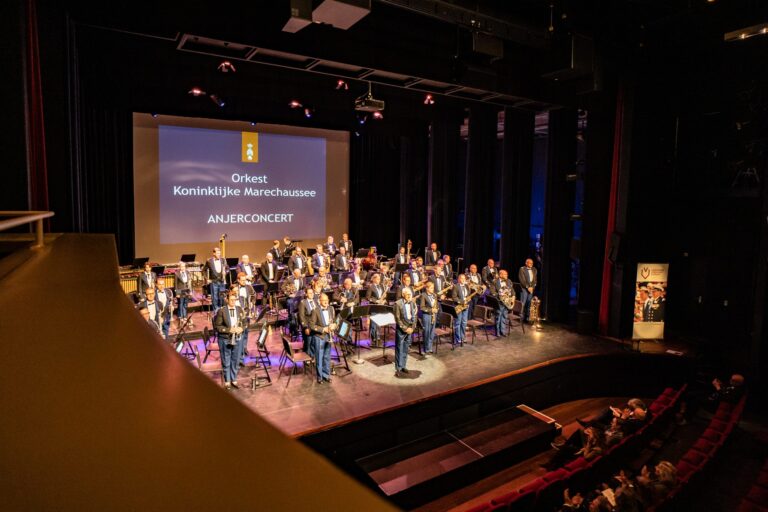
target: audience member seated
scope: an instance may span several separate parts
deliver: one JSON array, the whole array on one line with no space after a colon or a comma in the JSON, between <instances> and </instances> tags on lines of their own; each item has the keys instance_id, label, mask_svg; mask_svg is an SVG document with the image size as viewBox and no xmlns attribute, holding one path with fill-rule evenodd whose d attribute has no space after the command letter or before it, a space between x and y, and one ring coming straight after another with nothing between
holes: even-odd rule
<instances>
[{"instance_id":1,"label":"audience member seated","mask_svg":"<svg viewBox=\"0 0 768 512\"><path fill-rule=\"evenodd\" d=\"M605 446L605 438L604 431L596 426L590 426L583 430L578 430L564 442L560 443L552 443L553 448L558 450L556 454L546 463L541 466L547 469L552 470L558 468L579 456L587 460L594 459L603 453Z\"/></svg>"},{"instance_id":2,"label":"audience member seated","mask_svg":"<svg viewBox=\"0 0 768 512\"><path fill-rule=\"evenodd\" d=\"M637 479L637 483L646 506L653 506L659 503L667 497L677 484L677 471L674 465L670 462L666 461L662 461L655 466L653 472L649 471L647 466L643 466L641 473Z\"/></svg>"},{"instance_id":3,"label":"audience member seated","mask_svg":"<svg viewBox=\"0 0 768 512\"><path fill-rule=\"evenodd\" d=\"M702 408L711 412L715 411L720 402L725 402L733 404L737 403L744 395L745 391L745 379L743 375L739 374L732 374L729 380L728 385L724 385L720 379L716 378L711 382L711 387L705 386L702 382L698 386L690 386L684 396L680 401L680 407L677 416L678 424L683 425L689 422L697 413Z\"/></svg>"},{"instance_id":4,"label":"audience member seated","mask_svg":"<svg viewBox=\"0 0 768 512\"><path fill-rule=\"evenodd\" d=\"M643 401L637 398L631 398L622 409L615 407L609 407L594 419L589 421L576 420L582 427L597 426L605 430L610 428L614 419L618 419L618 423L622 430L625 436L631 435L644 425L648 416L648 412L647 407Z\"/></svg>"}]
</instances>

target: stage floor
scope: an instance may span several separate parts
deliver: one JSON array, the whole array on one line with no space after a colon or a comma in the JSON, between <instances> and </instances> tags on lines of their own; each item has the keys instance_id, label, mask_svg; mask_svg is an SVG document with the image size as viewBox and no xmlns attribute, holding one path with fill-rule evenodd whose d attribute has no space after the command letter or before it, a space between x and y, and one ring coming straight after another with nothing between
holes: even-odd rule
<instances>
[{"instance_id":1,"label":"stage floor","mask_svg":"<svg viewBox=\"0 0 768 512\"><path fill-rule=\"evenodd\" d=\"M577 334L555 325L546 325L538 332L527 329L524 335L518 325L508 337L497 339L489 333L489 342L479 330L474 344L469 343L452 351L449 344L441 344L438 355L419 356L416 346L412 347L407 363L410 373L404 378L395 377L393 348L386 349L387 359L382 358L382 348L362 349L360 354L366 363L359 365L354 363L355 355L348 357L351 373L339 366L331 383L317 384L314 373L296 373L288 386L288 369L278 380L277 367L282 344L278 334L272 334L266 342L270 352L272 385L251 390L249 377L258 371L251 368L241 368L239 383L242 389L231 391L234 396L286 434L296 436L350 421L409 403L424 400L513 372L561 358L578 355L615 353L625 349L619 343ZM249 353L255 353L256 333L251 332L249 338ZM206 316L195 314L195 321L199 329L204 324ZM362 345L368 346L367 331L362 331ZM209 360L215 360L219 355L214 351Z\"/></svg>"}]
</instances>

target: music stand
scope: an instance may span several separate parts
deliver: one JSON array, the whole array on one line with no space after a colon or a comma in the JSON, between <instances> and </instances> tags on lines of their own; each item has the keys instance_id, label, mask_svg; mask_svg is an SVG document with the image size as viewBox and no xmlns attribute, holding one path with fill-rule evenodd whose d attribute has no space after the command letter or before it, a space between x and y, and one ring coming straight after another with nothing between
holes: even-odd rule
<instances>
[{"instance_id":1,"label":"music stand","mask_svg":"<svg viewBox=\"0 0 768 512\"><path fill-rule=\"evenodd\" d=\"M350 321L358 319L361 319L365 317L370 316L371 305L367 305L363 306L358 306L354 308L345 321ZM366 363L360 356L360 344L358 339L356 343L357 347L357 359L352 361L358 365Z\"/></svg>"},{"instance_id":2,"label":"music stand","mask_svg":"<svg viewBox=\"0 0 768 512\"><path fill-rule=\"evenodd\" d=\"M410 268L410 264L408 263L399 263L395 265L394 271L400 273L406 271Z\"/></svg>"},{"instance_id":3,"label":"music stand","mask_svg":"<svg viewBox=\"0 0 768 512\"><path fill-rule=\"evenodd\" d=\"M237 266L239 262L239 258L237 257L228 257L224 259L226 260L226 262L229 267L235 267Z\"/></svg>"},{"instance_id":4,"label":"music stand","mask_svg":"<svg viewBox=\"0 0 768 512\"><path fill-rule=\"evenodd\" d=\"M189 254L182 254L180 258L180 261L186 263L192 263L196 261L196 255L195 253L191 253Z\"/></svg>"},{"instance_id":5,"label":"music stand","mask_svg":"<svg viewBox=\"0 0 768 512\"><path fill-rule=\"evenodd\" d=\"M393 311L393 307L388 305L371 305L370 316L370 321L376 324L379 329L383 329L396 323ZM384 340L381 345L382 349L382 358L386 359L386 336L384 336Z\"/></svg>"},{"instance_id":6,"label":"music stand","mask_svg":"<svg viewBox=\"0 0 768 512\"><path fill-rule=\"evenodd\" d=\"M132 265L134 269L135 268L143 269L144 265L149 261L149 257L136 257L138 258L134 258Z\"/></svg>"},{"instance_id":7,"label":"music stand","mask_svg":"<svg viewBox=\"0 0 768 512\"><path fill-rule=\"evenodd\" d=\"M266 321L261 326L256 346L257 349L256 358L258 362L255 367L256 371L251 378L252 390L255 390L260 387L265 387L273 384L267 368L269 364L268 353L265 348L265 344L268 331L266 328ZM260 364L263 369L265 374L264 378L257 375Z\"/></svg>"},{"instance_id":8,"label":"music stand","mask_svg":"<svg viewBox=\"0 0 768 512\"><path fill-rule=\"evenodd\" d=\"M307 257L311 259L313 255L317 252L316 248L309 247L306 249L306 253Z\"/></svg>"},{"instance_id":9,"label":"music stand","mask_svg":"<svg viewBox=\"0 0 768 512\"><path fill-rule=\"evenodd\" d=\"M158 279L162 277L163 277L164 272L166 267L162 265L158 265L156 266L152 266L151 268L152 272L153 272L157 275Z\"/></svg>"},{"instance_id":10,"label":"music stand","mask_svg":"<svg viewBox=\"0 0 768 512\"><path fill-rule=\"evenodd\" d=\"M358 248L355 257L358 258L365 258L368 256L369 250L368 248Z\"/></svg>"},{"instance_id":11,"label":"music stand","mask_svg":"<svg viewBox=\"0 0 768 512\"><path fill-rule=\"evenodd\" d=\"M336 376L335 368L338 366L342 366L341 361L343 357L344 362L343 367L349 372L351 372L344 348L339 349L338 342L339 337L345 344L348 342L349 332L351 332L351 324L346 320L342 320L336 335L331 337L331 342L334 347L340 364L335 365L331 365L331 374Z\"/></svg>"}]
</instances>

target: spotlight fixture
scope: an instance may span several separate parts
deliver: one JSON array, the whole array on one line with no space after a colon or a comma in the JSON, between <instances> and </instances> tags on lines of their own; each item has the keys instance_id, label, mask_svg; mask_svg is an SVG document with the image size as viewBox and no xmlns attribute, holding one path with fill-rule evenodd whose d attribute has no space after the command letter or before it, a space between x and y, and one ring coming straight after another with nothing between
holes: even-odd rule
<instances>
[{"instance_id":1,"label":"spotlight fixture","mask_svg":"<svg viewBox=\"0 0 768 512\"><path fill-rule=\"evenodd\" d=\"M425 98L423 103L426 105L434 105L435 101L432 95L430 94L426 94Z\"/></svg>"},{"instance_id":2,"label":"spotlight fixture","mask_svg":"<svg viewBox=\"0 0 768 512\"><path fill-rule=\"evenodd\" d=\"M367 121L368 117L367 114L358 114L356 117L359 125L364 125Z\"/></svg>"},{"instance_id":3,"label":"spotlight fixture","mask_svg":"<svg viewBox=\"0 0 768 512\"><path fill-rule=\"evenodd\" d=\"M768 23L761 23L761 24L743 28L734 31L728 32L724 34L724 42L730 42L748 39L757 36L762 36L768 34Z\"/></svg>"},{"instance_id":4,"label":"spotlight fixture","mask_svg":"<svg viewBox=\"0 0 768 512\"><path fill-rule=\"evenodd\" d=\"M222 108L226 105L225 101L215 94L210 94L210 98L218 107Z\"/></svg>"},{"instance_id":5,"label":"spotlight fixture","mask_svg":"<svg viewBox=\"0 0 768 512\"><path fill-rule=\"evenodd\" d=\"M250 124L252 126L256 126L256 122L255 121L251 121Z\"/></svg>"},{"instance_id":6,"label":"spotlight fixture","mask_svg":"<svg viewBox=\"0 0 768 512\"><path fill-rule=\"evenodd\" d=\"M312 107L305 107L304 110L304 116L309 119L310 119L313 117L314 113L314 108Z\"/></svg>"},{"instance_id":7,"label":"spotlight fixture","mask_svg":"<svg viewBox=\"0 0 768 512\"><path fill-rule=\"evenodd\" d=\"M372 115L373 119L378 120L382 120L384 117L382 112L380 111L376 111L372 113Z\"/></svg>"},{"instance_id":8,"label":"spotlight fixture","mask_svg":"<svg viewBox=\"0 0 768 512\"><path fill-rule=\"evenodd\" d=\"M293 109L302 108L303 106L301 102L297 100L293 100L289 102L289 107Z\"/></svg>"},{"instance_id":9,"label":"spotlight fixture","mask_svg":"<svg viewBox=\"0 0 768 512\"><path fill-rule=\"evenodd\" d=\"M158 114L156 113L151 113L151 115L153 118L157 118L158 116Z\"/></svg>"},{"instance_id":10,"label":"spotlight fixture","mask_svg":"<svg viewBox=\"0 0 768 512\"><path fill-rule=\"evenodd\" d=\"M337 82L335 89L338 90L348 90L349 86L346 81L342 80L343 79L338 79Z\"/></svg>"},{"instance_id":11,"label":"spotlight fixture","mask_svg":"<svg viewBox=\"0 0 768 512\"><path fill-rule=\"evenodd\" d=\"M371 83L369 81L368 86L368 93L362 95L355 100L355 111L376 112L384 111L385 106L385 102L382 100L375 99L372 95Z\"/></svg>"},{"instance_id":12,"label":"spotlight fixture","mask_svg":"<svg viewBox=\"0 0 768 512\"><path fill-rule=\"evenodd\" d=\"M204 96L206 93L205 91L198 87L192 87L187 93L193 96L196 97Z\"/></svg>"},{"instance_id":13,"label":"spotlight fixture","mask_svg":"<svg viewBox=\"0 0 768 512\"><path fill-rule=\"evenodd\" d=\"M226 60L224 60L219 64L217 68L219 72L226 73L230 72L234 73L236 72L236 68L234 66L230 61Z\"/></svg>"}]
</instances>

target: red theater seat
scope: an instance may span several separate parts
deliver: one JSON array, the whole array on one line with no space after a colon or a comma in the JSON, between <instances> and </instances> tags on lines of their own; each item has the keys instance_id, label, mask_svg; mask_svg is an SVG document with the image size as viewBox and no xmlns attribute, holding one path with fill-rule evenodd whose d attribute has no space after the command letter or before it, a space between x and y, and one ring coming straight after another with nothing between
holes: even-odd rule
<instances>
[{"instance_id":1,"label":"red theater seat","mask_svg":"<svg viewBox=\"0 0 768 512\"><path fill-rule=\"evenodd\" d=\"M560 468L549 472L541 477L545 482L550 483L554 481L562 479L566 477L570 474L568 470L564 468Z\"/></svg>"},{"instance_id":2,"label":"red theater seat","mask_svg":"<svg viewBox=\"0 0 768 512\"><path fill-rule=\"evenodd\" d=\"M526 494L532 492L537 492L548 484L543 478L538 478L518 490L520 494Z\"/></svg>"},{"instance_id":3,"label":"red theater seat","mask_svg":"<svg viewBox=\"0 0 768 512\"><path fill-rule=\"evenodd\" d=\"M721 444L723 437L721 433L715 430L708 428L699 437L716 444Z\"/></svg>"},{"instance_id":4,"label":"red theater seat","mask_svg":"<svg viewBox=\"0 0 768 512\"><path fill-rule=\"evenodd\" d=\"M520 494L517 490L508 493L491 499L490 504L495 506L496 505L503 505L508 504L517 500Z\"/></svg>"},{"instance_id":5,"label":"red theater seat","mask_svg":"<svg viewBox=\"0 0 768 512\"><path fill-rule=\"evenodd\" d=\"M692 449L696 450L707 456L711 456L717 448L717 445L703 438L699 438L692 447Z\"/></svg>"},{"instance_id":6,"label":"red theater seat","mask_svg":"<svg viewBox=\"0 0 768 512\"><path fill-rule=\"evenodd\" d=\"M493 508L490 503L484 503L472 508L467 510L466 512L488 512L493 509Z\"/></svg>"},{"instance_id":7,"label":"red theater seat","mask_svg":"<svg viewBox=\"0 0 768 512\"><path fill-rule=\"evenodd\" d=\"M694 466L701 467L708 461L708 457L700 452L692 448L687 452L683 455L682 460L687 462Z\"/></svg>"},{"instance_id":8,"label":"red theater seat","mask_svg":"<svg viewBox=\"0 0 768 512\"><path fill-rule=\"evenodd\" d=\"M768 512L768 508L758 505L744 498L741 502L736 512Z\"/></svg>"},{"instance_id":9,"label":"red theater seat","mask_svg":"<svg viewBox=\"0 0 768 512\"><path fill-rule=\"evenodd\" d=\"M680 460L676 466L678 479L683 483L688 481L692 475L698 471L698 467L692 465L684 460Z\"/></svg>"},{"instance_id":10,"label":"red theater seat","mask_svg":"<svg viewBox=\"0 0 768 512\"><path fill-rule=\"evenodd\" d=\"M584 469L588 466L588 462L582 457L578 457L578 458L570 462L563 467L570 472L573 472Z\"/></svg>"},{"instance_id":11,"label":"red theater seat","mask_svg":"<svg viewBox=\"0 0 768 512\"><path fill-rule=\"evenodd\" d=\"M667 396L671 397L675 395L677 392L674 388L668 387L662 392L661 396Z\"/></svg>"},{"instance_id":12,"label":"red theater seat","mask_svg":"<svg viewBox=\"0 0 768 512\"><path fill-rule=\"evenodd\" d=\"M728 422L719 420L719 419L714 418L710 421L709 428L721 433L725 433L728 429Z\"/></svg>"}]
</instances>

